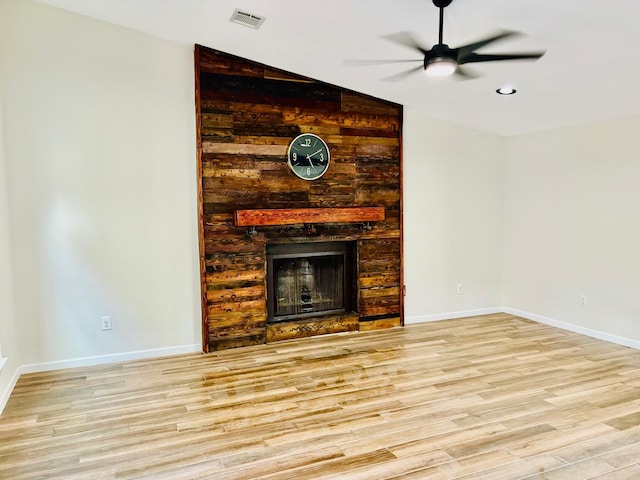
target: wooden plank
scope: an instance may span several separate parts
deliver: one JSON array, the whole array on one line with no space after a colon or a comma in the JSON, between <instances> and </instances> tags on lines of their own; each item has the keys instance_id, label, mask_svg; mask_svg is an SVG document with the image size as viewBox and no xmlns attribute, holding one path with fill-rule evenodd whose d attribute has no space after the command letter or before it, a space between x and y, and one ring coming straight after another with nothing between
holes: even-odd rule
<instances>
[{"instance_id":1,"label":"wooden plank","mask_svg":"<svg viewBox=\"0 0 640 480\"><path fill-rule=\"evenodd\" d=\"M263 328L266 321L266 311L248 311L246 312L229 312L214 314L210 316L211 324L208 331L212 331L215 329L231 325L262 324Z\"/></svg>"},{"instance_id":2,"label":"wooden plank","mask_svg":"<svg viewBox=\"0 0 640 480\"><path fill-rule=\"evenodd\" d=\"M266 332L266 314L255 312L257 313L248 312L241 315L234 315L233 313L221 314L212 314L210 318L209 333L221 336L233 336L243 334L253 334L259 331Z\"/></svg>"},{"instance_id":3,"label":"wooden plank","mask_svg":"<svg viewBox=\"0 0 640 480\"><path fill-rule=\"evenodd\" d=\"M236 226L257 226L280 225L289 225L309 223L353 223L377 221L382 221L385 217L384 207L347 207L345 208L312 208L236 210L234 214L234 221Z\"/></svg>"},{"instance_id":4,"label":"wooden plank","mask_svg":"<svg viewBox=\"0 0 640 480\"><path fill-rule=\"evenodd\" d=\"M233 301L213 303L208 305L208 315L214 314L225 313L237 311L254 312L259 312L266 311L266 303L264 298L242 301ZM389 313L385 311L381 312L376 311L370 314Z\"/></svg>"},{"instance_id":5,"label":"wooden plank","mask_svg":"<svg viewBox=\"0 0 640 480\"><path fill-rule=\"evenodd\" d=\"M384 287L387 286L395 286L399 285L399 272L388 272L384 274L379 274L359 275L359 282L360 288Z\"/></svg>"},{"instance_id":6,"label":"wooden plank","mask_svg":"<svg viewBox=\"0 0 640 480\"><path fill-rule=\"evenodd\" d=\"M282 80L306 83L314 83L314 81L308 78L286 72L273 68L265 67L264 72L264 79L271 79Z\"/></svg>"},{"instance_id":7,"label":"wooden plank","mask_svg":"<svg viewBox=\"0 0 640 480\"><path fill-rule=\"evenodd\" d=\"M248 269L236 270L229 270L218 272L206 273L206 279L208 288L214 285L230 285L241 284L245 282L251 282L255 283L260 282L264 282L265 274L264 269L258 268L251 269L247 268Z\"/></svg>"},{"instance_id":8,"label":"wooden plank","mask_svg":"<svg viewBox=\"0 0 640 480\"><path fill-rule=\"evenodd\" d=\"M361 299L373 299L370 301L375 301L375 298L383 297L388 298L392 297L397 298L400 292L399 290L399 286L392 286L390 287L379 287L363 289L360 290L360 295Z\"/></svg>"},{"instance_id":9,"label":"wooden plank","mask_svg":"<svg viewBox=\"0 0 640 480\"><path fill-rule=\"evenodd\" d=\"M213 127L232 128L234 123L234 115L231 113L201 113L201 127Z\"/></svg>"},{"instance_id":10,"label":"wooden plank","mask_svg":"<svg viewBox=\"0 0 640 480\"><path fill-rule=\"evenodd\" d=\"M207 291L207 299L209 303L228 302L239 302L249 300L264 298L265 292L265 287L263 283L246 287L228 288L220 288L216 285Z\"/></svg>"},{"instance_id":11,"label":"wooden plank","mask_svg":"<svg viewBox=\"0 0 640 480\"><path fill-rule=\"evenodd\" d=\"M239 75L253 77L264 77L264 71L262 67L258 66L254 63L237 57L233 57L224 53L197 46L199 51L198 65L201 72L207 72L228 75Z\"/></svg>"},{"instance_id":12,"label":"wooden plank","mask_svg":"<svg viewBox=\"0 0 640 480\"><path fill-rule=\"evenodd\" d=\"M235 336L221 336L217 334L208 335L208 347L211 352L250 346L259 345L266 343L266 335L263 330L249 335L243 334Z\"/></svg>"},{"instance_id":13,"label":"wooden plank","mask_svg":"<svg viewBox=\"0 0 640 480\"><path fill-rule=\"evenodd\" d=\"M361 305L359 310L360 314L366 316L389 315L400 315L400 304L390 304L388 305L378 304L370 306L365 304L366 305ZM395 301L399 302L399 299L389 301Z\"/></svg>"},{"instance_id":14,"label":"wooden plank","mask_svg":"<svg viewBox=\"0 0 640 480\"><path fill-rule=\"evenodd\" d=\"M352 314L343 316L286 322L267 324L267 342L271 342L299 338L304 338L319 335L352 331L358 331L359 319L358 314Z\"/></svg>"},{"instance_id":15,"label":"wooden plank","mask_svg":"<svg viewBox=\"0 0 640 480\"><path fill-rule=\"evenodd\" d=\"M396 104L392 104L388 102L381 102L379 99L370 97L357 93L345 91L342 94L341 108L345 112L356 112L382 114L399 115L401 111L402 107Z\"/></svg>"},{"instance_id":16,"label":"wooden plank","mask_svg":"<svg viewBox=\"0 0 640 480\"><path fill-rule=\"evenodd\" d=\"M233 76L207 73L203 72L201 76L201 83L203 90L203 98L209 101L268 104L274 101L290 110L303 107L305 111L316 110L323 112L340 112L340 93L338 88L319 82L309 84L296 82L271 80L247 76ZM363 117L362 113L357 116Z\"/></svg>"},{"instance_id":17,"label":"wooden plank","mask_svg":"<svg viewBox=\"0 0 640 480\"><path fill-rule=\"evenodd\" d=\"M351 128L365 128L399 130L398 117L393 115L364 114L356 113L341 113L337 115L322 114L303 112L296 108L288 108L283 111L285 123L305 125L341 126Z\"/></svg>"},{"instance_id":18,"label":"wooden plank","mask_svg":"<svg viewBox=\"0 0 640 480\"><path fill-rule=\"evenodd\" d=\"M219 253L219 252L207 254L205 258L205 263L208 270L211 269L211 272L218 272L228 270L236 270L253 269L253 267L259 267L264 266L266 259L264 252L247 253Z\"/></svg>"},{"instance_id":19,"label":"wooden plank","mask_svg":"<svg viewBox=\"0 0 640 480\"><path fill-rule=\"evenodd\" d=\"M265 145L216 143L208 140L202 142L202 151L205 153L227 153L239 155L268 155L285 157L287 150L287 145Z\"/></svg>"}]
</instances>

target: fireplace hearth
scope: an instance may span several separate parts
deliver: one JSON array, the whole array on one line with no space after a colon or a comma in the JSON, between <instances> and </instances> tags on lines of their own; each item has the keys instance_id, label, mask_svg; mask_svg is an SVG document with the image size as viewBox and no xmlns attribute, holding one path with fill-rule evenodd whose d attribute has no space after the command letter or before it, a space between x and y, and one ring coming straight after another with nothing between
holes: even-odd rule
<instances>
[{"instance_id":1,"label":"fireplace hearth","mask_svg":"<svg viewBox=\"0 0 640 480\"><path fill-rule=\"evenodd\" d=\"M283 322L319 316L342 314L353 310L352 292L357 291L352 284L354 276L352 272L355 242L319 242L317 243L305 243L275 244L267 245L267 297L268 323Z\"/></svg>"}]
</instances>

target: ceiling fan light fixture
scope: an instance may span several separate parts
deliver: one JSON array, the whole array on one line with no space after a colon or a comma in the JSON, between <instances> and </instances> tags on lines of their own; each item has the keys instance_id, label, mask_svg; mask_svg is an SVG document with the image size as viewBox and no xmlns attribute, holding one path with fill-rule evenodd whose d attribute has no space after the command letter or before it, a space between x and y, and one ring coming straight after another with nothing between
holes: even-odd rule
<instances>
[{"instance_id":1,"label":"ceiling fan light fixture","mask_svg":"<svg viewBox=\"0 0 640 480\"><path fill-rule=\"evenodd\" d=\"M435 57L430 59L426 62L425 69L425 74L428 76L439 77L443 77L452 75L456 70L458 65L454 59L447 57Z\"/></svg>"}]
</instances>

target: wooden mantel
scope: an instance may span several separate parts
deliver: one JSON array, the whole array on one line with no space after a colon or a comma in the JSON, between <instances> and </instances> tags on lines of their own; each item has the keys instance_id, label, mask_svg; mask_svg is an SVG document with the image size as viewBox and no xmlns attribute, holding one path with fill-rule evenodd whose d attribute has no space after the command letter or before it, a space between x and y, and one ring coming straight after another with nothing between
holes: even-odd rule
<instances>
[{"instance_id":1,"label":"wooden mantel","mask_svg":"<svg viewBox=\"0 0 640 480\"><path fill-rule=\"evenodd\" d=\"M234 210L234 221L236 226L269 226L303 224L334 223L352 223L382 221L386 218L384 207L346 207L342 208L305 208L283 209L266 209Z\"/></svg>"}]
</instances>

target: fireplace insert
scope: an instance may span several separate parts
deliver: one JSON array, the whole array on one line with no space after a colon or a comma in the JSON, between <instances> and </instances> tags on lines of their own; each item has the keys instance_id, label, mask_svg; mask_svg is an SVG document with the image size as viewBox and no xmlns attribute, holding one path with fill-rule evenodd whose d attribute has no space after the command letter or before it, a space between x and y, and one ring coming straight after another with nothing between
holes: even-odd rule
<instances>
[{"instance_id":1,"label":"fireplace insert","mask_svg":"<svg viewBox=\"0 0 640 480\"><path fill-rule=\"evenodd\" d=\"M351 311L354 304L352 297L353 288L352 281L355 276L352 271L355 242L319 242L318 243L288 244L275 244L267 245L267 292L268 322L279 322L300 318L342 313Z\"/></svg>"}]
</instances>

